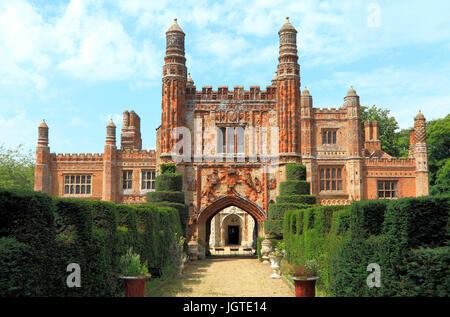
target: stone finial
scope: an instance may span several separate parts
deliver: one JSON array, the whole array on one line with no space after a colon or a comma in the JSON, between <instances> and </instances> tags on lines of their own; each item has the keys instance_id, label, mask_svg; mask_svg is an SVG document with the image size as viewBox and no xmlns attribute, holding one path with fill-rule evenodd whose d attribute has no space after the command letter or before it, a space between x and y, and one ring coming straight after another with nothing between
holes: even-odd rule
<instances>
[{"instance_id":1,"label":"stone finial","mask_svg":"<svg viewBox=\"0 0 450 317\"><path fill-rule=\"evenodd\" d=\"M48 127L46 123L44 118L42 122L39 126L39 128L48 128Z\"/></svg>"},{"instance_id":2,"label":"stone finial","mask_svg":"<svg viewBox=\"0 0 450 317\"><path fill-rule=\"evenodd\" d=\"M305 87L302 93L303 96L310 96L310 93L306 86Z\"/></svg>"},{"instance_id":3,"label":"stone finial","mask_svg":"<svg viewBox=\"0 0 450 317\"><path fill-rule=\"evenodd\" d=\"M425 120L425 118L420 109L419 112L415 118L415 120Z\"/></svg>"},{"instance_id":4,"label":"stone finial","mask_svg":"<svg viewBox=\"0 0 450 317\"><path fill-rule=\"evenodd\" d=\"M107 127L111 127L115 128L116 127L111 117L110 120L108 124L107 123Z\"/></svg>"},{"instance_id":5,"label":"stone finial","mask_svg":"<svg viewBox=\"0 0 450 317\"><path fill-rule=\"evenodd\" d=\"M287 31L290 31L297 32L297 31L294 26L290 23L289 18L290 17L286 17L286 21L285 23L280 30L279 33Z\"/></svg>"},{"instance_id":6,"label":"stone finial","mask_svg":"<svg viewBox=\"0 0 450 317\"><path fill-rule=\"evenodd\" d=\"M179 32L184 34L183 30L181 28L178 24L177 21L177 17L176 19L175 17L174 22L170 28L168 29L166 33L169 32Z\"/></svg>"},{"instance_id":7,"label":"stone finial","mask_svg":"<svg viewBox=\"0 0 450 317\"><path fill-rule=\"evenodd\" d=\"M46 123L44 118L43 121L39 126L38 129L38 145L45 146L49 145L48 144L48 133L49 129Z\"/></svg>"},{"instance_id":8,"label":"stone finial","mask_svg":"<svg viewBox=\"0 0 450 317\"><path fill-rule=\"evenodd\" d=\"M348 91L347 96L357 96L357 94L354 88L352 87L354 86L350 86L350 90Z\"/></svg>"},{"instance_id":9,"label":"stone finial","mask_svg":"<svg viewBox=\"0 0 450 317\"><path fill-rule=\"evenodd\" d=\"M187 75L187 85L192 86L194 85L194 82L189 72Z\"/></svg>"}]
</instances>

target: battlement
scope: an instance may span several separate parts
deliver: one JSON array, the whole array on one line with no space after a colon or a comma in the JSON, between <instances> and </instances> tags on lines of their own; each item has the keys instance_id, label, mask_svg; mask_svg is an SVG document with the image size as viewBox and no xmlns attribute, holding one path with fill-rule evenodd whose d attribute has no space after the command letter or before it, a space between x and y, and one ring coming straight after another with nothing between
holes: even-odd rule
<instances>
[{"instance_id":1,"label":"battlement","mask_svg":"<svg viewBox=\"0 0 450 317\"><path fill-rule=\"evenodd\" d=\"M314 114L345 114L348 112L344 109L340 108L314 108L312 109Z\"/></svg>"},{"instance_id":2,"label":"battlement","mask_svg":"<svg viewBox=\"0 0 450 317\"><path fill-rule=\"evenodd\" d=\"M53 161L103 161L103 154L96 153L92 154L90 153L84 154L86 153L77 154L63 153L65 154L59 153L60 154L52 153L50 155L50 160Z\"/></svg>"},{"instance_id":3,"label":"battlement","mask_svg":"<svg viewBox=\"0 0 450 317\"><path fill-rule=\"evenodd\" d=\"M409 167L415 167L415 159L413 158L365 158L365 166L370 167L368 166L379 167L392 167L396 166Z\"/></svg>"},{"instance_id":4,"label":"battlement","mask_svg":"<svg viewBox=\"0 0 450 317\"><path fill-rule=\"evenodd\" d=\"M145 157L148 158L152 158L152 159L156 158L156 151L153 149L149 150L135 149L126 148L126 149L119 150L118 153L120 155L123 157L137 157L141 158Z\"/></svg>"},{"instance_id":5,"label":"battlement","mask_svg":"<svg viewBox=\"0 0 450 317\"><path fill-rule=\"evenodd\" d=\"M201 91L195 91L195 87L191 88L187 88L187 97L190 99L194 99L198 101L205 100L271 100L275 100L276 94L276 86L268 85L265 90L261 90L259 86L250 86L250 90L244 90L244 86L234 86L234 90L229 90L228 86L219 86L217 90L213 90L212 86L203 86Z\"/></svg>"}]
</instances>

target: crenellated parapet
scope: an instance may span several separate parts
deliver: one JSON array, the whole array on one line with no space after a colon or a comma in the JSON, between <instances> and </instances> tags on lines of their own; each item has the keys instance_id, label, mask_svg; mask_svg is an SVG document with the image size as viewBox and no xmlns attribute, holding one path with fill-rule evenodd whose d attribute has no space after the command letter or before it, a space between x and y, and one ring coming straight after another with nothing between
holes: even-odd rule
<instances>
[{"instance_id":1,"label":"crenellated parapet","mask_svg":"<svg viewBox=\"0 0 450 317\"><path fill-rule=\"evenodd\" d=\"M365 158L364 161L364 165L367 167L415 167L415 159L413 158Z\"/></svg>"},{"instance_id":2,"label":"crenellated parapet","mask_svg":"<svg viewBox=\"0 0 450 317\"><path fill-rule=\"evenodd\" d=\"M191 94L187 96L188 100L194 100L197 102L202 102L206 101L211 102L218 102L226 100L233 101L239 100L264 102L268 100L275 101L276 97L276 86L268 85L265 90L261 90L259 86L251 86L249 90L245 90L243 86L235 86L233 90L229 91L228 86L219 86L217 90L213 90L212 86L204 86L201 91L195 91L195 95Z\"/></svg>"},{"instance_id":3,"label":"crenellated parapet","mask_svg":"<svg viewBox=\"0 0 450 317\"><path fill-rule=\"evenodd\" d=\"M86 153L77 154L63 153L65 154L59 153L60 154L52 153L50 155L50 160L56 162L64 162L68 161L72 162L76 161L85 162L99 162L103 161L103 154L95 153L90 153L84 154Z\"/></svg>"}]
</instances>

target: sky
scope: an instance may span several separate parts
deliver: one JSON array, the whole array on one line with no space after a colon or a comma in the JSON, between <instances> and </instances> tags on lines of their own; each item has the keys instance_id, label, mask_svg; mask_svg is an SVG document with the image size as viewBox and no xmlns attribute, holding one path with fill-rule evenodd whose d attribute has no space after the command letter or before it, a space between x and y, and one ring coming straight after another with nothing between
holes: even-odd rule
<instances>
[{"instance_id":1,"label":"sky","mask_svg":"<svg viewBox=\"0 0 450 317\"><path fill-rule=\"evenodd\" d=\"M350 85L356 89L362 105L374 105L389 109L401 128L411 128L415 114L421 109L428 121L450 114L450 0L421 1L413 0L384 1L254 0L239 1L173 0L63 0L0 0L0 145L13 148L20 144L33 151L37 143L37 128L44 118L49 127L50 151L56 153L102 153L105 142L106 125L111 117L116 124L118 146L124 110L133 110L140 116L143 149L155 148L156 128L160 125L162 69L165 50L165 33L175 18L186 34L185 43L187 67L199 91L202 86L227 86L243 85L245 89L257 84L263 89L270 84L278 63L278 32L288 16L298 32L297 38L302 88L308 86L316 108L340 108Z\"/></svg>"}]
</instances>

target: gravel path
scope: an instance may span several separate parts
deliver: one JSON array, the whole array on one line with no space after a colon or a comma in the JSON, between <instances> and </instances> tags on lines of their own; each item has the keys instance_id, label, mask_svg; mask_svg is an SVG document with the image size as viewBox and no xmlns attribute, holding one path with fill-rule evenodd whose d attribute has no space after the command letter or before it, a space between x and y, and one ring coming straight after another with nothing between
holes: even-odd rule
<instances>
[{"instance_id":1,"label":"gravel path","mask_svg":"<svg viewBox=\"0 0 450 317\"><path fill-rule=\"evenodd\" d=\"M197 297L293 297L294 294L290 287L281 279L274 279L270 278L272 271L270 265L264 265L258 259L252 258L242 258L225 257L221 258L212 258L190 262L187 266L184 272L184 278L173 280L153 295L158 296Z\"/></svg>"}]
</instances>

